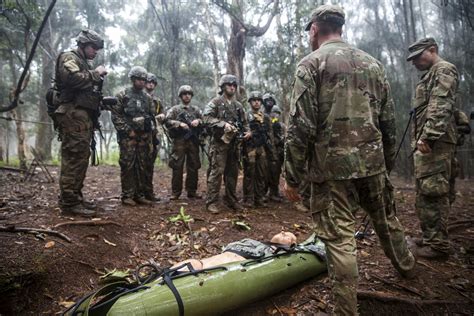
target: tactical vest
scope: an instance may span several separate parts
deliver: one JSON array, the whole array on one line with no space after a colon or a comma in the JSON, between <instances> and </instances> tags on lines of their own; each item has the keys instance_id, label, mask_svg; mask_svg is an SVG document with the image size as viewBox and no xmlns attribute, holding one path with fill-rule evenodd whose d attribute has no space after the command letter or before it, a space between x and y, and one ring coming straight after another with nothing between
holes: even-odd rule
<instances>
[{"instance_id":1,"label":"tactical vest","mask_svg":"<svg viewBox=\"0 0 474 316\"><path fill-rule=\"evenodd\" d=\"M263 122L260 123L255 117L254 113L251 110L247 115L249 126L252 136L247 142L247 146L254 148L268 145L269 141L269 137L268 134L270 126L269 125L269 119L267 115L263 114Z\"/></svg>"},{"instance_id":2,"label":"tactical vest","mask_svg":"<svg viewBox=\"0 0 474 316\"><path fill-rule=\"evenodd\" d=\"M135 91L131 88L125 89L125 94L122 100L124 114L127 122L132 129L136 131L147 132L151 132L155 128L152 105L150 101L149 96L143 91Z\"/></svg>"},{"instance_id":3,"label":"tactical vest","mask_svg":"<svg viewBox=\"0 0 474 316\"><path fill-rule=\"evenodd\" d=\"M94 111L98 111L101 98L101 93L98 85L93 85L89 88L84 90L75 89L68 87L67 83L61 82L58 66L58 63L57 61L55 71L56 84L59 94L59 103L73 103L77 106L83 108ZM87 60L80 56L75 50L67 52L62 52L58 57L58 61L65 55L72 55L79 65L79 71L81 72L85 70L92 70L91 66L87 62Z\"/></svg>"}]
</instances>

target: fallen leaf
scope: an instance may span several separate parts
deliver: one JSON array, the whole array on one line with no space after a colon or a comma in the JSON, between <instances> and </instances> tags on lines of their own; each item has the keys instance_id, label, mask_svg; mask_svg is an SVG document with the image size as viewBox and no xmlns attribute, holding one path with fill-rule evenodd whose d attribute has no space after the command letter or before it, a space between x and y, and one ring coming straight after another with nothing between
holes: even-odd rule
<instances>
[{"instance_id":1,"label":"fallen leaf","mask_svg":"<svg viewBox=\"0 0 474 316\"><path fill-rule=\"evenodd\" d=\"M106 244L116 247L117 245L116 244L111 242L104 238L103 239L103 240Z\"/></svg>"},{"instance_id":2,"label":"fallen leaf","mask_svg":"<svg viewBox=\"0 0 474 316\"><path fill-rule=\"evenodd\" d=\"M48 249L53 247L55 246L55 242L54 241L50 241L46 243L44 247L44 248Z\"/></svg>"},{"instance_id":3,"label":"fallen leaf","mask_svg":"<svg viewBox=\"0 0 474 316\"><path fill-rule=\"evenodd\" d=\"M71 306L75 304L75 302L73 301L60 301L62 302L57 303L61 306L65 308L69 308Z\"/></svg>"}]
</instances>

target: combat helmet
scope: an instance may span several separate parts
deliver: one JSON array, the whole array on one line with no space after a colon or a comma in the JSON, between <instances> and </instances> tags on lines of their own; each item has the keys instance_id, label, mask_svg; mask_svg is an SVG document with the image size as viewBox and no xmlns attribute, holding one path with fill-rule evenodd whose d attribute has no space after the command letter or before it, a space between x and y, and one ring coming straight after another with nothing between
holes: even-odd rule
<instances>
[{"instance_id":1,"label":"combat helmet","mask_svg":"<svg viewBox=\"0 0 474 316\"><path fill-rule=\"evenodd\" d=\"M234 84L238 85L238 80L236 76L230 74L226 74L221 77L219 83L219 87L221 87L221 89L224 84Z\"/></svg>"},{"instance_id":2,"label":"combat helmet","mask_svg":"<svg viewBox=\"0 0 474 316\"><path fill-rule=\"evenodd\" d=\"M148 73L147 76L146 81L149 82L153 82L156 86L157 82L158 84L156 76L152 73Z\"/></svg>"},{"instance_id":3,"label":"combat helmet","mask_svg":"<svg viewBox=\"0 0 474 316\"><path fill-rule=\"evenodd\" d=\"M192 87L189 85L183 85L179 87L178 92L178 97L181 97L182 94L187 92L191 94L192 96L194 95Z\"/></svg>"},{"instance_id":4,"label":"combat helmet","mask_svg":"<svg viewBox=\"0 0 474 316\"><path fill-rule=\"evenodd\" d=\"M263 96L262 100L265 101L271 99L272 99L275 104L276 102L276 101L274 97L271 93L265 93Z\"/></svg>"},{"instance_id":5,"label":"combat helmet","mask_svg":"<svg viewBox=\"0 0 474 316\"><path fill-rule=\"evenodd\" d=\"M88 44L92 44L93 45L99 49L103 49L104 47L104 41L102 37L96 32L92 30L87 29L83 29L79 34L76 39L77 45L79 46Z\"/></svg>"},{"instance_id":6,"label":"combat helmet","mask_svg":"<svg viewBox=\"0 0 474 316\"><path fill-rule=\"evenodd\" d=\"M271 110L271 113L276 113L281 114L282 112L279 106L275 105L274 105Z\"/></svg>"},{"instance_id":7,"label":"combat helmet","mask_svg":"<svg viewBox=\"0 0 474 316\"><path fill-rule=\"evenodd\" d=\"M261 100L259 101L263 102L262 93L259 91L252 91L251 93L250 91L248 98L248 102L250 102L252 100Z\"/></svg>"},{"instance_id":8,"label":"combat helmet","mask_svg":"<svg viewBox=\"0 0 474 316\"><path fill-rule=\"evenodd\" d=\"M134 78L147 80L147 76L148 74L145 68L140 66L133 66L128 74L128 76L131 80L132 79Z\"/></svg>"}]
</instances>

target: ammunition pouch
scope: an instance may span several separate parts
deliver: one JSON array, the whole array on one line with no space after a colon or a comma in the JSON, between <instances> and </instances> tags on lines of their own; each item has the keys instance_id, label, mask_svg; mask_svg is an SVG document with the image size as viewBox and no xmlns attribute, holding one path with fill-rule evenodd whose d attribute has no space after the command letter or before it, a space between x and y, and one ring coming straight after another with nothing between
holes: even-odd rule
<instances>
[{"instance_id":1,"label":"ammunition pouch","mask_svg":"<svg viewBox=\"0 0 474 316\"><path fill-rule=\"evenodd\" d=\"M103 97L101 101L101 104L105 107L115 106L118 102L117 98L112 96L105 96L107 97Z\"/></svg>"}]
</instances>

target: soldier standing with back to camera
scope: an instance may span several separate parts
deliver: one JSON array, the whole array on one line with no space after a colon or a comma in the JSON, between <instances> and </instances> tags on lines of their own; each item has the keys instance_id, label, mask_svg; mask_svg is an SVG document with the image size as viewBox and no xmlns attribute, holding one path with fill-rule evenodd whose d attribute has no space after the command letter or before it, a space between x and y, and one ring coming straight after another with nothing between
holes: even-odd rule
<instances>
[{"instance_id":1,"label":"soldier standing with back to camera","mask_svg":"<svg viewBox=\"0 0 474 316\"><path fill-rule=\"evenodd\" d=\"M433 38L426 38L418 41L409 47L410 54L407 59L420 71L426 71L421 78L416 88L414 102L415 117L412 132L412 145L414 149L414 161L417 193L416 200L416 209L422 232L422 239L416 239L413 249L416 256L432 259L448 258L451 247L448 239L447 222L450 209L450 185L451 175L455 168L455 155L457 139L457 133L454 112L458 90L459 76L456 67L452 64L442 59L438 54L438 46Z\"/></svg>"},{"instance_id":2,"label":"soldier standing with back to camera","mask_svg":"<svg viewBox=\"0 0 474 316\"><path fill-rule=\"evenodd\" d=\"M129 206L134 206L137 204L152 204L152 200L153 184L149 182L148 173L150 169L149 164L153 156L153 141L154 119L155 111L152 99L144 90L147 77L147 72L145 68L139 66L135 66L131 68L128 76L132 82L132 87L126 89L117 95L118 103L112 107L112 120L117 131L117 138L120 149L120 155L119 162L121 169L122 203Z\"/></svg>"},{"instance_id":3,"label":"soldier standing with back to camera","mask_svg":"<svg viewBox=\"0 0 474 316\"><path fill-rule=\"evenodd\" d=\"M399 273L406 277L414 276L415 258L408 249L402 227L395 214L394 204L384 189L391 185L387 173L394 165L396 142L394 108L389 85L382 64L370 55L345 43L341 37L345 16L341 7L333 5L323 5L314 10L306 29L308 33L313 52L302 59L297 66L290 107L290 114L285 151L285 191L290 201L299 201L298 187L307 172L311 186L311 208L315 233L325 243L327 254L327 263L335 304L334 315L357 315L357 291L358 275L354 212L361 208L368 213L385 254Z\"/></svg>"},{"instance_id":4,"label":"soldier standing with back to camera","mask_svg":"<svg viewBox=\"0 0 474 316\"><path fill-rule=\"evenodd\" d=\"M199 199L203 197L197 194L198 180L198 171L201 166L199 154L200 136L202 125L202 116L200 110L195 106L191 105L191 101L194 94L191 86L187 85L182 85L178 91L178 95L181 100L181 104L173 106L166 114L165 124L173 143L169 164L172 169L172 189L171 200L177 200L181 195L183 183L183 170L185 162L186 164L186 180L185 187L188 198Z\"/></svg>"},{"instance_id":5,"label":"soldier standing with back to camera","mask_svg":"<svg viewBox=\"0 0 474 316\"><path fill-rule=\"evenodd\" d=\"M99 127L98 122L100 100L101 94L100 89L104 76L108 73L102 64L93 70L90 65L91 61L95 58L99 50L104 47L104 42L100 35L91 30L82 30L76 40L78 48L72 51L62 53L58 56L56 67L55 82L59 95L59 105L54 114L54 118L57 125L61 142L61 170L59 182L60 190L59 205L63 213L78 215L91 216L95 214L93 204L83 199L82 190L89 162L90 152L90 145L93 138L94 129Z\"/></svg>"},{"instance_id":6,"label":"soldier standing with back to camera","mask_svg":"<svg viewBox=\"0 0 474 316\"><path fill-rule=\"evenodd\" d=\"M244 206L249 207L264 207L265 205L263 201L267 170L267 155L271 156L270 160L273 161L277 159L274 145L272 124L269 116L263 113L261 106L263 101L261 92L256 91L252 91L249 95L250 110L246 113L250 131L252 136L244 142L244 155L243 160L244 166L243 189L243 198Z\"/></svg>"},{"instance_id":7,"label":"soldier standing with back to camera","mask_svg":"<svg viewBox=\"0 0 474 316\"><path fill-rule=\"evenodd\" d=\"M225 189L224 204L235 211L241 209L236 196L236 188L239 170L240 142L251 137L242 104L235 100L235 95L238 84L237 78L233 75L223 75L220 80L219 84L220 90L220 96L213 99L206 105L203 115L203 121L205 125L211 129L210 153L210 158L207 185L207 195L206 206L208 211L212 213L218 213L219 209L217 205L222 178L224 178Z\"/></svg>"}]
</instances>

